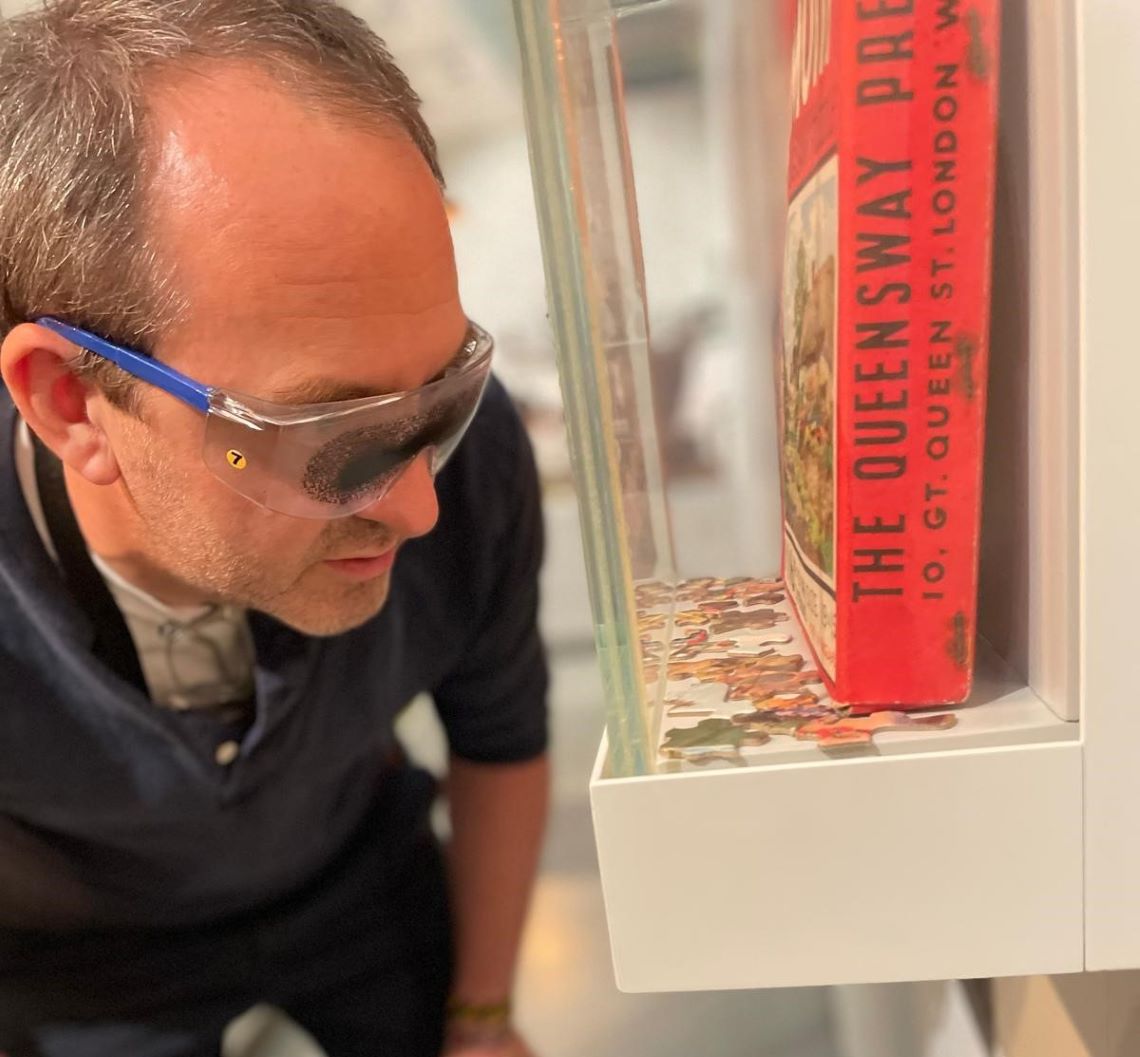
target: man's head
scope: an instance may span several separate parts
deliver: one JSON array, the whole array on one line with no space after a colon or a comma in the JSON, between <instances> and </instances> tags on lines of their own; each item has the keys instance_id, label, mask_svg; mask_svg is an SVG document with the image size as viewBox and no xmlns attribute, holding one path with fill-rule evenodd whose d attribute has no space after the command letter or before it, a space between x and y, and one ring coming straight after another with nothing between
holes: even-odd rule
<instances>
[{"instance_id":1,"label":"man's head","mask_svg":"<svg viewBox=\"0 0 1140 1057\"><path fill-rule=\"evenodd\" d=\"M41 13L0 26L0 328L4 377L29 425L65 460L76 510L95 550L167 595L219 598L265 610L306 631L331 634L369 618L385 600L388 577L365 565L328 565L326 560L374 556L432 528L437 508L425 457L417 460L384 498L352 518L321 522L270 513L222 486L202 463L203 418L168 395L102 364L76 373L74 346L30 321L48 314L147 352L202 383L285 403L306 403L416 388L434 377L454 356L466 335L433 143L418 113L418 100L378 40L350 14L324 0L58 0Z\"/></svg>"}]
</instances>

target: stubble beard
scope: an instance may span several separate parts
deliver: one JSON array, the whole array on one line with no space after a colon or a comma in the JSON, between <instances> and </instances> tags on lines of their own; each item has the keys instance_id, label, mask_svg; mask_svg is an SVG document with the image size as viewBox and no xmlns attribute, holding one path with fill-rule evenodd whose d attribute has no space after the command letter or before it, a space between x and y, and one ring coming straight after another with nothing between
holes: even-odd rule
<instances>
[{"instance_id":1,"label":"stubble beard","mask_svg":"<svg viewBox=\"0 0 1140 1057\"><path fill-rule=\"evenodd\" d=\"M307 635L327 637L347 632L373 618L383 607L390 591L390 572L360 584L345 580L322 563L361 550L386 549L397 541L389 529L378 523L355 518L331 521L306 553L287 562L284 555L241 548L240 533L221 531L216 524L200 516L178 488L157 486L143 503L136 493L136 509L146 529L150 562L211 602L262 612ZM171 481L169 476L156 475L150 481Z\"/></svg>"}]
</instances>

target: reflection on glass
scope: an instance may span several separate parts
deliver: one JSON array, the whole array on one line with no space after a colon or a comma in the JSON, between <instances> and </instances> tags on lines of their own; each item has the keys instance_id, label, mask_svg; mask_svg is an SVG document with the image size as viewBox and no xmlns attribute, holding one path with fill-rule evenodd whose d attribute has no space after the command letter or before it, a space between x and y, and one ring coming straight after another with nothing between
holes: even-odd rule
<instances>
[{"instance_id":1,"label":"reflection on glass","mask_svg":"<svg viewBox=\"0 0 1140 1057\"><path fill-rule=\"evenodd\" d=\"M533 165L571 446L575 452L588 570L609 705L608 728L612 769L619 774L643 773L655 767L671 655L697 649L692 613L709 613L672 597L676 585L699 573L768 572L778 565L778 503L757 511L754 496L775 493L776 468L772 345L781 182L765 183L783 156L754 142L769 137L781 142L782 95L756 83L756 70L775 67L755 61L769 41L768 17L750 4L611 4L603 0L517 1ZM737 605L733 593L704 601ZM743 623L759 627L770 618L756 614ZM708 648L734 639L714 635Z\"/></svg>"}]
</instances>

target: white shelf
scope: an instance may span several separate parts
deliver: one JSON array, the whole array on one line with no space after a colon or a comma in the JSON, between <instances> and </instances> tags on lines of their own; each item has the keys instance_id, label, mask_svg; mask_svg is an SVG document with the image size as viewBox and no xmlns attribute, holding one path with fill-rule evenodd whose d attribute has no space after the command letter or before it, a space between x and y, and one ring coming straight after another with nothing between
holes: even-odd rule
<instances>
[{"instance_id":1,"label":"white shelf","mask_svg":"<svg viewBox=\"0 0 1140 1057\"><path fill-rule=\"evenodd\" d=\"M1048 721L1030 694L1014 694L994 707L1051 733L1048 743L908 752L857 759L812 758L775 765L618 779L606 778L604 741L590 785L594 822L618 985L628 991L703 990L1074 972L1083 968L1082 836L1081 747L1071 725Z\"/></svg>"}]
</instances>

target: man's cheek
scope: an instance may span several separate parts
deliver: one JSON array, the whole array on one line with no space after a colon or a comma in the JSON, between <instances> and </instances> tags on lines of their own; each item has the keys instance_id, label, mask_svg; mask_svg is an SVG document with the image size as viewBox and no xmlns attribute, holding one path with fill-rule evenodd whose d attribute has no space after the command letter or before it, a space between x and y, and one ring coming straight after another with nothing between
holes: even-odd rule
<instances>
[{"instance_id":1,"label":"man's cheek","mask_svg":"<svg viewBox=\"0 0 1140 1057\"><path fill-rule=\"evenodd\" d=\"M296 570L300 566L310 565L324 557L320 533L312 531L310 524L298 519L291 519L294 524L286 525L261 526L267 531L256 532L256 525L249 540L264 561L271 568ZM279 521L281 515L275 515Z\"/></svg>"}]
</instances>

